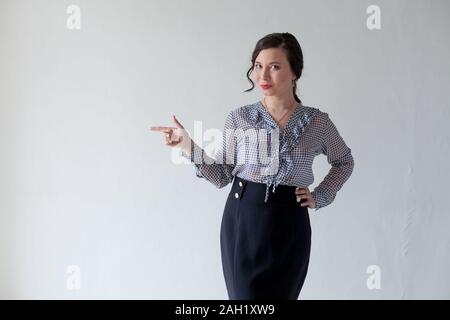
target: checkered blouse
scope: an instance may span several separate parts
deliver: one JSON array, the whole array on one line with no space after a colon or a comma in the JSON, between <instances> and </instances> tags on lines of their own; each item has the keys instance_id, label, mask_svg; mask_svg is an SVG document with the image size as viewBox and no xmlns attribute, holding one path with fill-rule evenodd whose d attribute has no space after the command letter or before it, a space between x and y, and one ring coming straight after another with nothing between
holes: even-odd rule
<instances>
[{"instance_id":1,"label":"checkered blouse","mask_svg":"<svg viewBox=\"0 0 450 320\"><path fill-rule=\"evenodd\" d=\"M180 153L195 166L197 177L204 178L220 189L233 181L234 175L246 180L267 184L265 200L267 201L271 184L273 193L279 184L305 188L312 184L314 180L312 169L313 159L320 154L325 154L332 167L323 180L311 193L316 203L315 211L332 203L337 193L352 174L354 163L350 148L346 144L328 115L316 108L305 106L299 103L284 129L280 129L272 117L259 101L233 110L227 116L222 136L221 147L216 156L210 157L196 143L192 144L190 157L185 152Z\"/></svg>"}]
</instances>

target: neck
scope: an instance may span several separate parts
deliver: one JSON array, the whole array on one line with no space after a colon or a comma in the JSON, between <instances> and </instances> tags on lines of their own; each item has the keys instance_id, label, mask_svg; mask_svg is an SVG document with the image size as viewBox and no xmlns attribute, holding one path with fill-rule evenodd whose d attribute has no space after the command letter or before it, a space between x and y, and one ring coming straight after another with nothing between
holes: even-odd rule
<instances>
[{"instance_id":1,"label":"neck","mask_svg":"<svg viewBox=\"0 0 450 320\"><path fill-rule=\"evenodd\" d=\"M288 97L266 96L265 98L265 102L268 109L272 112L277 113L281 113L294 109L297 105L298 103L293 96Z\"/></svg>"}]
</instances>

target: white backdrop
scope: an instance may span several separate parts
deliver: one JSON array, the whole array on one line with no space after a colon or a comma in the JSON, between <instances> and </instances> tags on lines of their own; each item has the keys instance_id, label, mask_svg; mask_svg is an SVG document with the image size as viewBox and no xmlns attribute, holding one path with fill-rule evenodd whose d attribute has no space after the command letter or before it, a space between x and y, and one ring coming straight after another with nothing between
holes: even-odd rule
<instances>
[{"instance_id":1,"label":"white backdrop","mask_svg":"<svg viewBox=\"0 0 450 320\"><path fill-rule=\"evenodd\" d=\"M221 265L219 236L221 217L230 185L220 190L196 176L191 165L175 165L161 135L148 130L151 125L171 125L171 114L175 114L189 131L198 119L204 128L222 128L227 113L233 108L254 102L262 97L257 88L250 93L241 93L250 86L245 76L256 41L270 32L290 32L298 38L304 53L305 66L298 93L304 104L328 112L356 159L354 172L332 204L316 212L310 210L313 234L310 268L300 299L389 299L450 298L449 174L450 112L450 37L449 0L341 1L242 1L172 0L168 1L82 0L68 1L0 0L0 299L93 299L228 299ZM315 181L311 190L323 179L330 167L322 154L314 162ZM380 6L381 29L370 30L367 25L369 5ZM80 8L80 30L67 27L69 5Z\"/></svg>"}]
</instances>

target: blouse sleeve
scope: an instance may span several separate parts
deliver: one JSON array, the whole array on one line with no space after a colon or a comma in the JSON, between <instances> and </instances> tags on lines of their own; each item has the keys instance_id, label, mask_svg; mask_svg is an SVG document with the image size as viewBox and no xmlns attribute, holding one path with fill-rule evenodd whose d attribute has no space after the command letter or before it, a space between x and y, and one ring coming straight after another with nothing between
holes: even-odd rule
<instances>
[{"instance_id":1,"label":"blouse sleeve","mask_svg":"<svg viewBox=\"0 0 450 320\"><path fill-rule=\"evenodd\" d=\"M180 154L189 160L194 165L196 176L205 179L213 184L218 188L222 188L232 182L234 177L232 173L235 167L236 161L236 157L237 145L234 134L236 126L233 117L233 112L230 112L225 121L224 130L222 136L222 147L215 159L208 156L202 148L192 141L191 146L191 153L189 157L184 151Z\"/></svg>"},{"instance_id":2,"label":"blouse sleeve","mask_svg":"<svg viewBox=\"0 0 450 320\"><path fill-rule=\"evenodd\" d=\"M332 203L335 198L337 193L348 179L352 173L354 166L354 160L350 149L346 144L332 121L326 112L325 116L322 134L322 153L326 155L328 163L332 166L328 173L323 180L314 190L311 194L315 200L316 204L315 211Z\"/></svg>"}]
</instances>

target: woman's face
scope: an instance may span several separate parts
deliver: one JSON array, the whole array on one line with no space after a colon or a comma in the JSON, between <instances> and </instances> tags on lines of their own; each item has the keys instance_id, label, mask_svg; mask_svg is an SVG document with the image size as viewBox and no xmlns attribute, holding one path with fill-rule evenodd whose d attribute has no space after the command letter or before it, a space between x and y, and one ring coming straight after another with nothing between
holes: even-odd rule
<instances>
[{"instance_id":1,"label":"woman's face","mask_svg":"<svg viewBox=\"0 0 450 320\"><path fill-rule=\"evenodd\" d=\"M255 82L266 96L283 96L288 94L292 94L292 80L297 79L291 68L284 50L279 48L270 48L259 51L260 52L256 58L253 71L253 78ZM264 87L264 85L269 85L269 87Z\"/></svg>"}]
</instances>

